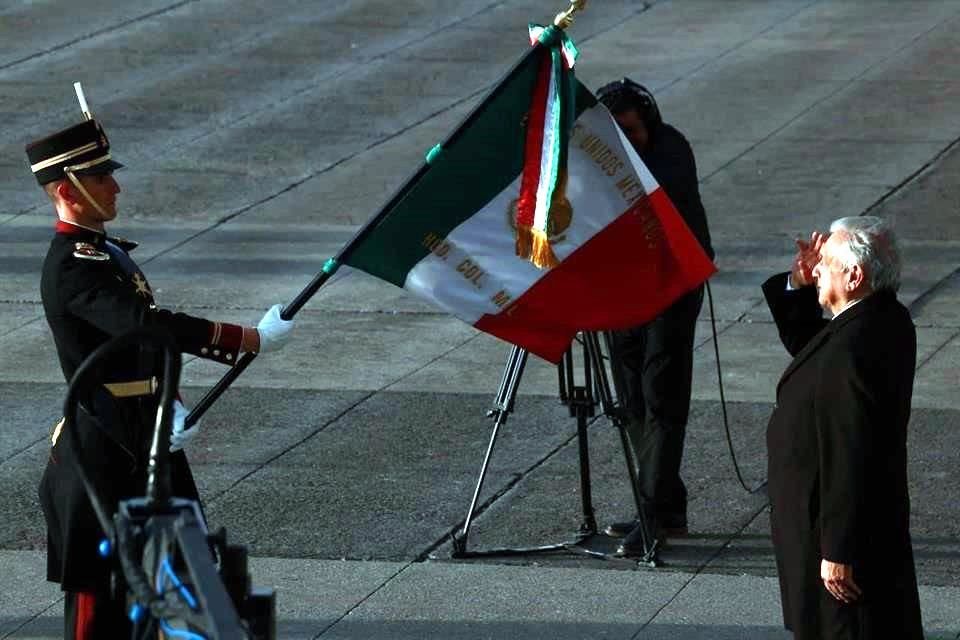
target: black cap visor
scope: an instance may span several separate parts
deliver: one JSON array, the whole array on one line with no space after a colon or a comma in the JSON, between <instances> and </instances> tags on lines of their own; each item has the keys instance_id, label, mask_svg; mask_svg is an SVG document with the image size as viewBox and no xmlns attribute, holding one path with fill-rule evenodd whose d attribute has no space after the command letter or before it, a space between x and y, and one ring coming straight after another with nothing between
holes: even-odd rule
<instances>
[{"instance_id":1,"label":"black cap visor","mask_svg":"<svg viewBox=\"0 0 960 640\"><path fill-rule=\"evenodd\" d=\"M116 170L124 167L124 165L111 159L86 168L74 170L73 173L78 176L101 175L111 173Z\"/></svg>"}]
</instances>

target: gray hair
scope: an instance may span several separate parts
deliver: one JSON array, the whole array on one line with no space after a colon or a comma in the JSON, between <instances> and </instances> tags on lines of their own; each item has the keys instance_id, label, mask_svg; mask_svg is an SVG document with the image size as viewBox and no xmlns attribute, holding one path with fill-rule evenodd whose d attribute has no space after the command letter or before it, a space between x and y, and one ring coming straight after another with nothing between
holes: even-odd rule
<instances>
[{"instance_id":1,"label":"gray hair","mask_svg":"<svg viewBox=\"0 0 960 640\"><path fill-rule=\"evenodd\" d=\"M830 233L841 232L843 242L838 246L835 257L846 269L858 264L864 271L866 280L874 292L885 289L897 291L900 285L901 267L900 255L893 229L887 221L875 216L856 216L837 219L830 226Z\"/></svg>"}]
</instances>

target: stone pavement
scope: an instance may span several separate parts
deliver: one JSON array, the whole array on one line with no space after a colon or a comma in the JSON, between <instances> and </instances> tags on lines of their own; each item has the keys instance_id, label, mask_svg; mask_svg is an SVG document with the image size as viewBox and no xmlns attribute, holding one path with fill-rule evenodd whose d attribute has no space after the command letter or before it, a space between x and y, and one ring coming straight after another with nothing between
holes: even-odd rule
<instances>
[{"instance_id":1,"label":"stone pavement","mask_svg":"<svg viewBox=\"0 0 960 640\"><path fill-rule=\"evenodd\" d=\"M39 269L52 226L49 208L29 175L22 144L78 118L71 83L80 80L122 163L119 234L142 242L136 254L162 305L217 319L254 322L271 303L290 301L523 52L527 21L548 21L564 5L544 0L347 1L336 3L231 0L98 1L0 5L0 467L0 639L59 637L58 591L42 581L44 533L35 490L46 454L45 433L59 416L64 387L39 304ZM189 450L213 524L251 548L254 584L277 587L282 638L657 638L783 638L764 496L741 488L727 449L708 308L702 314L684 472L691 495L692 536L664 548L657 570L570 554L462 561L450 559L450 534L463 520L491 427L486 417L504 366L507 346L362 273L342 269L299 314L296 338L278 354L260 356L204 418L203 431ZM932 639L960 635L959 365L960 361L960 73L960 3L954 1L608 1L591 3L570 30L582 51L577 74L590 87L625 74L652 87L667 120L686 132L697 154L702 190L718 255L712 289L731 438L746 488L755 488L765 476L764 428L777 378L788 361L761 298L759 283L789 264L794 238L843 215L874 214L894 219L903 242L905 270L901 297L912 311L920 342L910 441L913 527L925 625ZM481 548L569 540L581 521L575 425L558 401L553 367L534 358L527 366L516 407L497 446L469 544ZM602 417L590 423L594 505L601 522L626 516L631 502L616 434ZM185 395L194 402L225 370L193 359L184 368Z\"/></svg>"},{"instance_id":2,"label":"stone pavement","mask_svg":"<svg viewBox=\"0 0 960 640\"><path fill-rule=\"evenodd\" d=\"M394 639L417 640L424 638L476 639L525 638L572 640L586 638L618 639L787 640L792 636L782 629L776 578L747 575L723 576L707 573L616 571L588 568L370 561L352 561L261 558L250 565L258 584L269 584L277 588L280 638ZM31 583L32 575L43 566L40 552L4 552L0 552L0 568L14 571L28 588L5 602L4 617L0 618L0 632L16 629L9 637L21 640L59 637L62 626L60 594L53 585ZM958 612L956 588L923 586L920 593L928 639L954 639Z\"/></svg>"}]
</instances>

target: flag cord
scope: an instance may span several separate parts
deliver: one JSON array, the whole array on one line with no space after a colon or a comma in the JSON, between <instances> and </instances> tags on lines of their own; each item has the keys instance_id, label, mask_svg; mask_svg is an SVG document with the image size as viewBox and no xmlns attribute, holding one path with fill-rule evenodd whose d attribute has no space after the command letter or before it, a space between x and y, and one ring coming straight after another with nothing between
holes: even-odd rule
<instances>
[{"instance_id":1,"label":"flag cord","mask_svg":"<svg viewBox=\"0 0 960 640\"><path fill-rule=\"evenodd\" d=\"M748 487L742 476L737 459L732 440L725 399L718 343L716 324L711 287L707 280L706 288L710 317L717 370L717 377L724 428L729 451L735 472L740 485L747 492L751 494L755 493L766 485L766 480L762 481L758 486L752 489Z\"/></svg>"}]
</instances>

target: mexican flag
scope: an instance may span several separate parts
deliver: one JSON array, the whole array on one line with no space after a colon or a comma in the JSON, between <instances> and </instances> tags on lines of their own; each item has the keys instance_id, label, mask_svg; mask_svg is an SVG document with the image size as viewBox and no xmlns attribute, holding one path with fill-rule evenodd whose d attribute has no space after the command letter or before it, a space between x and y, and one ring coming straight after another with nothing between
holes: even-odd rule
<instances>
[{"instance_id":1,"label":"mexican flag","mask_svg":"<svg viewBox=\"0 0 960 640\"><path fill-rule=\"evenodd\" d=\"M533 48L446 140L431 152L426 163L340 255L339 261L407 289L479 329L557 363L578 331L619 329L642 324L654 318L680 296L704 282L716 269L609 113L573 75L570 42L555 30L535 43Z\"/></svg>"}]
</instances>

